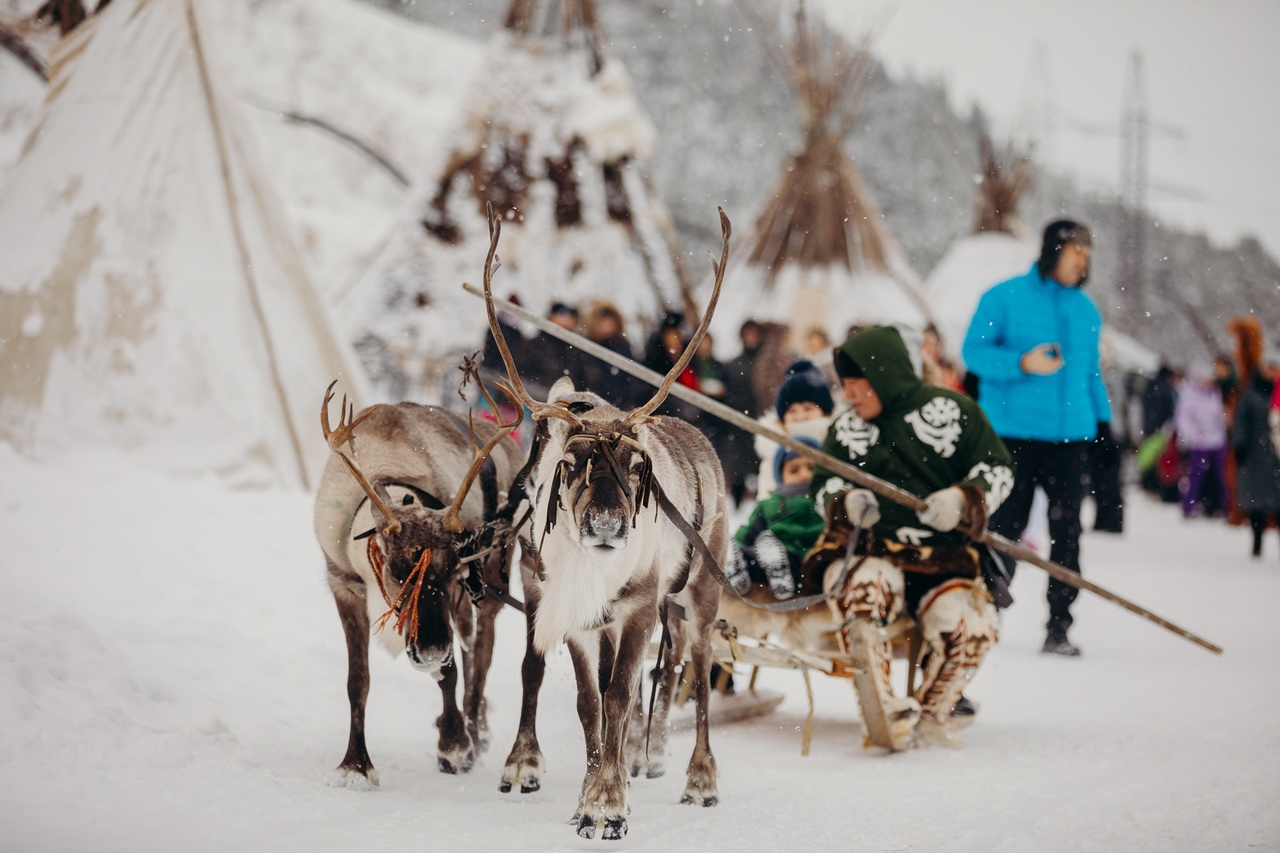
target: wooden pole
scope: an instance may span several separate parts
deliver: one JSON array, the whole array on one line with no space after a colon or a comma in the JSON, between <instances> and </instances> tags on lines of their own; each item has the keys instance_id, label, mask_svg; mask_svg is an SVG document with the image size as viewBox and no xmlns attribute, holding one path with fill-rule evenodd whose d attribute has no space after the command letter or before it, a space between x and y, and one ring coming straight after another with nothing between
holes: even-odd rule
<instances>
[{"instance_id":1,"label":"wooden pole","mask_svg":"<svg viewBox=\"0 0 1280 853\"><path fill-rule=\"evenodd\" d=\"M757 435L761 435L808 458L840 476L883 497L918 512L927 506L922 498L780 432L768 428L751 418L686 386L673 383L671 394L725 421ZM998 551L1042 569L1056 579L1076 588L1087 590L1216 654L1222 654L1222 648L1053 562L995 533L987 532L982 541ZM655 386L660 386L665 377L584 337L544 319L511 302L494 297L495 306L530 323L539 329L631 375ZM463 289L484 299L483 289L464 283Z\"/></svg>"}]
</instances>

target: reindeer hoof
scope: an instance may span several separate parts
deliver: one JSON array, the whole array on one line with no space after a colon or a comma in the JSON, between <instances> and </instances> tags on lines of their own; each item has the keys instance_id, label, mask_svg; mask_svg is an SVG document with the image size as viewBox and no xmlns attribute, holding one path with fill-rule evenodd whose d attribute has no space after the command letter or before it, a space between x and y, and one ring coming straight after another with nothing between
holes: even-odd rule
<instances>
[{"instance_id":1,"label":"reindeer hoof","mask_svg":"<svg viewBox=\"0 0 1280 853\"><path fill-rule=\"evenodd\" d=\"M628 827L626 819L620 817L606 820L602 836L602 840L608 841L613 840L619 840L626 836Z\"/></svg>"},{"instance_id":2,"label":"reindeer hoof","mask_svg":"<svg viewBox=\"0 0 1280 853\"><path fill-rule=\"evenodd\" d=\"M587 839L593 839L595 834L595 821L588 816L583 815L578 819L577 828L577 834L581 837Z\"/></svg>"},{"instance_id":3,"label":"reindeer hoof","mask_svg":"<svg viewBox=\"0 0 1280 853\"><path fill-rule=\"evenodd\" d=\"M693 793L685 792L680 801L683 805L700 805L704 807L712 807L718 805L718 797L713 794L705 796L692 794Z\"/></svg>"},{"instance_id":4,"label":"reindeer hoof","mask_svg":"<svg viewBox=\"0 0 1280 853\"><path fill-rule=\"evenodd\" d=\"M452 775L456 775L460 773L465 773L471 770L474 764L474 759L470 753L460 759L453 759L442 756L438 756L438 765L440 772Z\"/></svg>"},{"instance_id":5,"label":"reindeer hoof","mask_svg":"<svg viewBox=\"0 0 1280 853\"><path fill-rule=\"evenodd\" d=\"M335 787L340 787L355 790L373 790L379 788L379 778L375 769L370 765L364 772L358 768L344 766L336 769L330 780L330 784Z\"/></svg>"},{"instance_id":6,"label":"reindeer hoof","mask_svg":"<svg viewBox=\"0 0 1280 853\"><path fill-rule=\"evenodd\" d=\"M661 763L654 763L649 766L646 773L646 778L653 779L659 778L665 775L665 766Z\"/></svg>"},{"instance_id":7,"label":"reindeer hoof","mask_svg":"<svg viewBox=\"0 0 1280 853\"><path fill-rule=\"evenodd\" d=\"M520 792L523 794L527 794L539 791L540 789L540 780L535 777L522 781Z\"/></svg>"},{"instance_id":8,"label":"reindeer hoof","mask_svg":"<svg viewBox=\"0 0 1280 853\"><path fill-rule=\"evenodd\" d=\"M500 793L510 793L513 787L511 781L504 779L500 781L499 789Z\"/></svg>"}]
</instances>

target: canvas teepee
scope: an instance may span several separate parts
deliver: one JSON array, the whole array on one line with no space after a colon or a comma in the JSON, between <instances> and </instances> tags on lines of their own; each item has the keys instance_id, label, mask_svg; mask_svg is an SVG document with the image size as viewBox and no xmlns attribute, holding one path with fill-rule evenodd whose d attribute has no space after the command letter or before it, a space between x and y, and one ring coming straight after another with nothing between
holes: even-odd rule
<instances>
[{"instance_id":1,"label":"canvas teepee","mask_svg":"<svg viewBox=\"0 0 1280 853\"><path fill-rule=\"evenodd\" d=\"M279 482L309 486L328 452L318 435L317 406L331 379L358 393L360 383L348 348L340 342L293 246L236 104L214 62L196 0L117 0L62 42L54 55L44 114L0 192L0 436L25 452L46 455L88 446L121 449L151 466L180 471L218 471L248 482Z\"/></svg>"},{"instance_id":2,"label":"canvas teepee","mask_svg":"<svg viewBox=\"0 0 1280 853\"><path fill-rule=\"evenodd\" d=\"M978 141L979 170L973 230L953 242L923 284L947 354L960 364L959 354L968 326L982 294L993 285L1027 271L1039 253L1039 241L1018 216L1018 203L1032 182L1029 155L1011 142L999 151L987 132L980 129Z\"/></svg>"},{"instance_id":3,"label":"canvas teepee","mask_svg":"<svg viewBox=\"0 0 1280 853\"><path fill-rule=\"evenodd\" d=\"M461 290L462 282L478 280L488 246L486 203L504 218L501 254L502 270L493 281L497 296L517 296L527 309L542 314L557 300L584 308L592 299L607 298L618 306L633 337L669 309L682 309L684 298L668 215L643 172L656 143L656 132L634 96L624 67L606 51L593 0L513 0L470 86L469 105L447 161L425 189L417 223L400 234L361 283L341 302L351 335L381 389L391 388L406 362L451 367L458 353L480 345L487 328L481 303Z\"/></svg>"},{"instance_id":4,"label":"canvas teepee","mask_svg":"<svg viewBox=\"0 0 1280 853\"><path fill-rule=\"evenodd\" d=\"M895 322L923 326L929 314L915 273L887 227L844 144L857 119L860 96L874 64L866 40L854 44L807 14L802 2L797 7L788 50L778 46L783 39L769 26L760 27L777 64L787 74L800 106L802 141L800 149L790 156L759 217L739 262L726 278L725 292L713 326L720 340L736 340L740 324L748 318L786 323L797 333L816 326L838 341L852 323Z\"/></svg>"}]
</instances>

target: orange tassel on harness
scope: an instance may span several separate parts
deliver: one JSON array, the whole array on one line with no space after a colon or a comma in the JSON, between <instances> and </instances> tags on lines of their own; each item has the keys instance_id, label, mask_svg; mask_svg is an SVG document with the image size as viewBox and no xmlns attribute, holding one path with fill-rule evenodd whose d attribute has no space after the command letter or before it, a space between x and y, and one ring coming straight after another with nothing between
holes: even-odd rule
<instances>
[{"instance_id":1,"label":"orange tassel on harness","mask_svg":"<svg viewBox=\"0 0 1280 853\"><path fill-rule=\"evenodd\" d=\"M367 555L380 591L389 608L374 624L374 633L381 631L390 619L395 616L394 629L403 636L407 625L409 633L416 633L418 618L418 603L425 576L426 570L430 563L432 552L430 548L425 549L403 585L399 594L393 602L388 594L384 584L383 576L385 561L374 537L369 537Z\"/></svg>"}]
</instances>

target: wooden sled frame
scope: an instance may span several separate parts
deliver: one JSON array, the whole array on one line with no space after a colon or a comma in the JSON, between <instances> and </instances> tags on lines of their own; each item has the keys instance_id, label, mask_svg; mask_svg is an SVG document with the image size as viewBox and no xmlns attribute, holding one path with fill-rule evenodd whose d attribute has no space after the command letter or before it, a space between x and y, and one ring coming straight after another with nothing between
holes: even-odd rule
<instances>
[{"instance_id":1,"label":"wooden sled frame","mask_svg":"<svg viewBox=\"0 0 1280 853\"><path fill-rule=\"evenodd\" d=\"M790 646L770 639L740 634L738 629L721 618L710 636L713 661L722 669L721 681L712 687L723 690L729 676L740 665L751 667L748 689L754 692L759 670L764 667L800 671L805 685L808 709L801 740L801 756L808 756L811 746L813 725L816 709L809 673L815 671L834 678L853 680L854 674L853 659L846 649L813 649ZM886 628L894 658L907 660L907 695L913 693L924 639L914 620L904 614ZM688 699L692 688L690 668L682 667L672 703L681 707ZM651 643L648 656L656 661L659 650L657 643ZM687 653L682 656L681 664L690 661ZM843 647L838 631L835 641Z\"/></svg>"}]
</instances>

